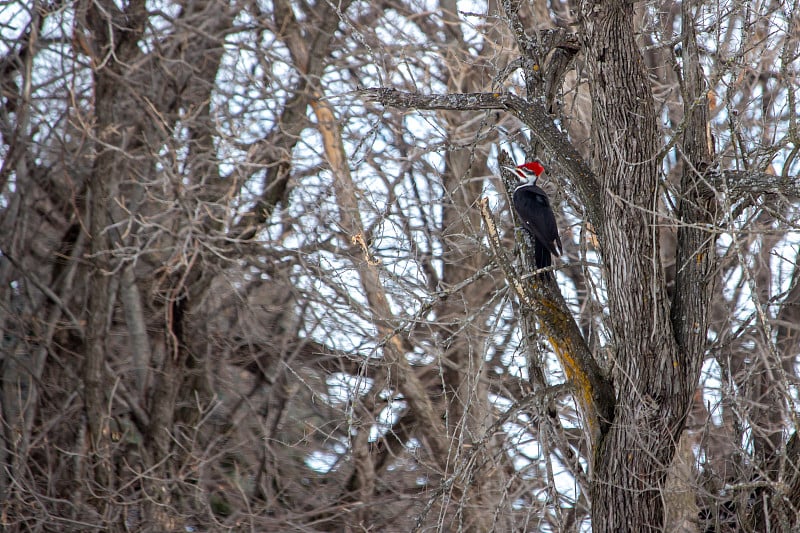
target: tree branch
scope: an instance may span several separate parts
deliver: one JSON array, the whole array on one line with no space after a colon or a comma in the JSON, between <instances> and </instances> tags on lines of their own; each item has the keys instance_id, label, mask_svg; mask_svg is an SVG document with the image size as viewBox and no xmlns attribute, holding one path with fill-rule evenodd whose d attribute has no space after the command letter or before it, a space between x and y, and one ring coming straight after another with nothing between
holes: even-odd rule
<instances>
[{"instance_id":1,"label":"tree branch","mask_svg":"<svg viewBox=\"0 0 800 533\"><path fill-rule=\"evenodd\" d=\"M700 63L690 4L682 3L684 62L683 77L685 81L684 110L687 119L680 145L680 151L685 160L678 209L678 220L685 223L678 227L677 236L675 287L671 310L671 319L675 338L680 349L673 365L682 369L674 383L676 412L687 409L696 386L707 338L708 320L708 307L713 289L714 275L717 271L715 250L716 236L705 229L715 223L717 209L716 198L701 172L708 167L713 157L706 133L708 114L707 90Z\"/></svg>"},{"instance_id":2,"label":"tree branch","mask_svg":"<svg viewBox=\"0 0 800 533\"><path fill-rule=\"evenodd\" d=\"M514 35L521 56L514 69L520 68L524 74L528 99L541 98L546 102L545 108L549 113L554 111L556 99L563 82L564 76L581 47L578 35L563 28L549 28L536 31L531 38L525 32L527 25L520 17L521 0L504 0L500 3L507 18L507 23ZM509 75L510 71L503 74Z\"/></svg>"},{"instance_id":3,"label":"tree branch","mask_svg":"<svg viewBox=\"0 0 800 533\"><path fill-rule=\"evenodd\" d=\"M510 112L529 127L531 135L540 142L556 162L566 177L575 187L586 210L587 217L597 232L601 241L604 226L601 206L602 190L596 176L570 142L566 134L561 132L543 106L534 102L530 102L510 93L458 93L426 95L401 91L391 88L368 88L359 91L369 100L378 102L385 106L406 109L433 110L505 110ZM712 171L705 175L712 190L728 192L733 203L752 195L776 194L800 198L800 182L794 178L753 171Z\"/></svg>"},{"instance_id":4,"label":"tree branch","mask_svg":"<svg viewBox=\"0 0 800 533\"><path fill-rule=\"evenodd\" d=\"M392 312L376 266L368 262L359 272L360 281L376 326L380 334L388 339L384 349L384 359L391 367L399 388L407 398L410 406L429 431L429 440L435 456L439 461L444 461L448 456L448 448L445 439L446 432L430 398L404 354L405 350L401 338L394 333L390 325L394 320ZM322 137L326 157L334 176L334 189L341 219L341 227L354 239L363 238L364 226L359 213L356 190L346 159L339 125L331 107L324 98L323 93L319 89L311 103L318 122L318 128Z\"/></svg>"},{"instance_id":5,"label":"tree branch","mask_svg":"<svg viewBox=\"0 0 800 533\"><path fill-rule=\"evenodd\" d=\"M565 133L561 132L541 104L530 102L510 93L489 93L441 94L427 95L399 91L391 88L370 88L359 91L367 98L387 106L409 109L440 110L505 110L510 112L529 127L531 135L541 143L575 187L586 210L587 217L598 232L598 237L602 242L603 214L601 199L602 191L599 182L592 171L572 145Z\"/></svg>"},{"instance_id":6,"label":"tree branch","mask_svg":"<svg viewBox=\"0 0 800 533\"><path fill-rule=\"evenodd\" d=\"M0 249L0 253L23 275L52 302L66 315L70 322L74 331L81 340L85 340L85 331L81 323L68 307L57 294L40 280L37 277L32 270L24 268L22 264L15 259L7 250Z\"/></svg>"},{"instance_id":7,"label":"tree branch","mask_svg":"<svg viewBox=\"0 0 800 533\"><path fill-rule=\"evenodd\" d=\"M544 283L538 278L532 276L526 284L522 281L503 249L496 226L488 207L488 200L484 197L480 202L480 208L495 258L503 271L509 283L519 297L521 304L533 310L545 335L553 348L569 380L574 386L594 442L606 432L613 417L614 403L614 390L611 382L603 373L585 342L578 326L574 320L554 283ZM507 158L506 154L501 154L501 159Z\"/></svg>"},{"instance_id":8,"label":"tree branch","mask_svg":"<svg viewBox=\"0 0 800 533\"><path fill-rule=\"evenodd\" d=\"M723 191L730 195L729 203L735 203L748 197L756 197L767 194L773 194L787 197L794 199L800 198L800 180L795 176L780 176L766 172L752 170L740 171L726 170L728 171L711 171L707 177L710 184L714 189Z\"/></svg>"}]
</instances>

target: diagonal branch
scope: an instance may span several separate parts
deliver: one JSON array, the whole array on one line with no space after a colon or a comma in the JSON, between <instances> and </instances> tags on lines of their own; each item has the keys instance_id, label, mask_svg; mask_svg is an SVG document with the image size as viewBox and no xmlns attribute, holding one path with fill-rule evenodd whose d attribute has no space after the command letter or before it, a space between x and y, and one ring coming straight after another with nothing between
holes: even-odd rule
<instances>
[{"instance_id":1,"label":"diagonal branch","mask_svg":"<svg viewBox=\"0 0 800 533\"><path fill-rule=\"evenodd\" d=\"M574 320L554 283L542 283L538 278L532 277L527 283L523 282L503 249L496 226L488 207L488 200L484 197L480 202L480 208L495 258L503 271L509 284L517 294L522 305L533 310L545 335L553 348L568 378L574 387L594 443L605 434L612 420L615 402L613 384L603 373L585 342L578 326Z\"/></svg>"},{"instance_id":2,"label":"diagonal branch","mask_svg":"<svg viewBox=\"0 0 800 533\"><path fill-rule=\"evenodd\" d=\"M529 127L531 135L541 143L575 187L585 207L588 219L600 233L605 226L601 200L602 189L597 178L578 152L573 147L565 133L561 132L541 104L527 101L510 93L459 93L426 95L400 91L389 88L370 88L359 91L368 99L376 101L386 106L410 109L441 110L481 110L502 109L510 112ZM598 233L598 238L602 241L603 235Z\"/></svg>"},{"instance_id":3,"label":"diagonal branch","mask_svg":"<svg viewBox=\"0 0 800 533\"><path fill-rule=\"evenodd\" d=\"M435 457L444 463L448 455L448 447L445 440L446 431L430 397L405 356L406 349L400 336L395 333L391 325L394 321L385 290L381 282L377 265L367 260L365 265L359 270L360 281L380 335L389 339L384 348L384 358L391 368L399 388L407 399L416 416L430 431L429 438ZM339 124L331 107L320 90L316 90L311 104L318 121L318 128L322 137L326 157L334 177L334 188L341 219L341 226L354 239L363 239L364 227L359 211L356 190L346 159Z\"/></svg>"},{"instance_id":4,"label":"diagonal branch","mask_svg":"<svg viewBox=\"0 0 800 533\"><path fill-rule=\"evenodd\" d=\"M557 288L532 279L529 283L523 283L502 250L496 228L484 199L481 203L481 211L496 257L504 271L508 280L524 305L534 310L569 379L575 384L578 396L594 438L603 435L611 422L615 402L613 385L603 373L589 349ZM369 99L377 101L386 106L410 109L447 110L477 110L502 109L510 112L531 128L531 133L552 155L578 190L586 207L588 218L596 228L604 228L599 181L571 144L566 135L560 131L541 105L528 102L510 93L479 93L426 95L399 91L391 88L373 88L360 91Z\"/></svg>"}]
</instances>

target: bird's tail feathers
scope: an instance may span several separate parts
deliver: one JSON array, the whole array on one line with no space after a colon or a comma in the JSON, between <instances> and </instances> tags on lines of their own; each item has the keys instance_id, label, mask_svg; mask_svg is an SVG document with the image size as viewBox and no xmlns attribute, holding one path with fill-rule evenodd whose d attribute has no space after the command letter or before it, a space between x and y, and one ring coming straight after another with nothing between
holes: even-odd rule
<instances>
[{"instance_id":1,"label":"bird's tail feathers","mask_svg":"<svg viewBox=\"0 0 800 533\"><path fill-rule=\"evenodd\" d=\"M541 243L538 240L534 239L534 264L537 270L552 266L552 257L550 251ZM540 276L553 278L553 271L548 271L539 274Z\"/></svg>"}]
</instances>

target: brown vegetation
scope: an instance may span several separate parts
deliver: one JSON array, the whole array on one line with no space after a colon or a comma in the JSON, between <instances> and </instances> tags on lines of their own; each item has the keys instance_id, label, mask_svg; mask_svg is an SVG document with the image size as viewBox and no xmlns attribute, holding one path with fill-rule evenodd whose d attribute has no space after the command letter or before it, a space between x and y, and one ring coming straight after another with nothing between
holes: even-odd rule
<instances>
[{"instance_id":1,"label":"brown vegetation","mask_svg":"<svg viewBox=\"0 0 800 533\"><path fill-rule=\"evenodd\" d=\"M455 3L316 1L147 3L98 1L28 3L0 8L0 374L0 523L7 531L412 531L789 531L800 524L800 445L796 431L800 313L797 154L798 19L795 2L632 3L614 0ZM565 247L556 285L529 275L523 236L514 230L499 159L541 158Z\"/></svg>"}]
</instances>

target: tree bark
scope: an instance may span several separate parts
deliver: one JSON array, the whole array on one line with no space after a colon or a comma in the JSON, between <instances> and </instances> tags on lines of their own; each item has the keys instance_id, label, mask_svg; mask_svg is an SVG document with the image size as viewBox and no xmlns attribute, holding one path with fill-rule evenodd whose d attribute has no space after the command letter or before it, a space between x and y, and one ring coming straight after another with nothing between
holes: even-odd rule
<instances>
[{"instance_id":1,"label":"tree bark","mask_svg":"<svg viewBox=\"0 0 800 533\"><path fill-rule=\"evenodd\" d=\"M612 427L595 451L592 486L593 530L597 532L661 530L664 522L664 508L661 492L686 410L686 405L676 400L676 385L684 382L686 369L677 359L678 349L669 318L669 304L659 258L657 227L658 170L655 108L648 78L634 36L632 3L616 0L583 2L584 40L593 105L592 120L594 167L603 187L602 201L604 216L599 234L604 273L607 281L610 321L614 339L616 366L617 407Z\"/></svg>"},{"instance_id":2,"label":"tree bark","mask_svg":"<svg viewBox=\"0 0 800 533\"><path fill-rule=\"evenodd\" d=\"M112 2L92 4L87 13L88 26L93 33L92 52L96 68L94 73L95 95L96 137L99 142L99 152L94 162L88 188L90 197L88 214L89 220L91 271L91 290L87 309L86 348L83 372L85 405L90 454L96 482L106 490L110 481L110 467L107 449L109 435L107 425L108 412L107 391L109 384L105 374L107 339L114 300L111 293L110 276L112 269L111 249L108 229L112 222L110 213L128 162L124 154L140 142L124 132L118 125L128 123L132 112L126 85L118 83L125 73L124 62L132 60L139 52L136 47L144 25L145 8L143 2L131 2L124 13Z\"/></svg>"}]
</instances>

